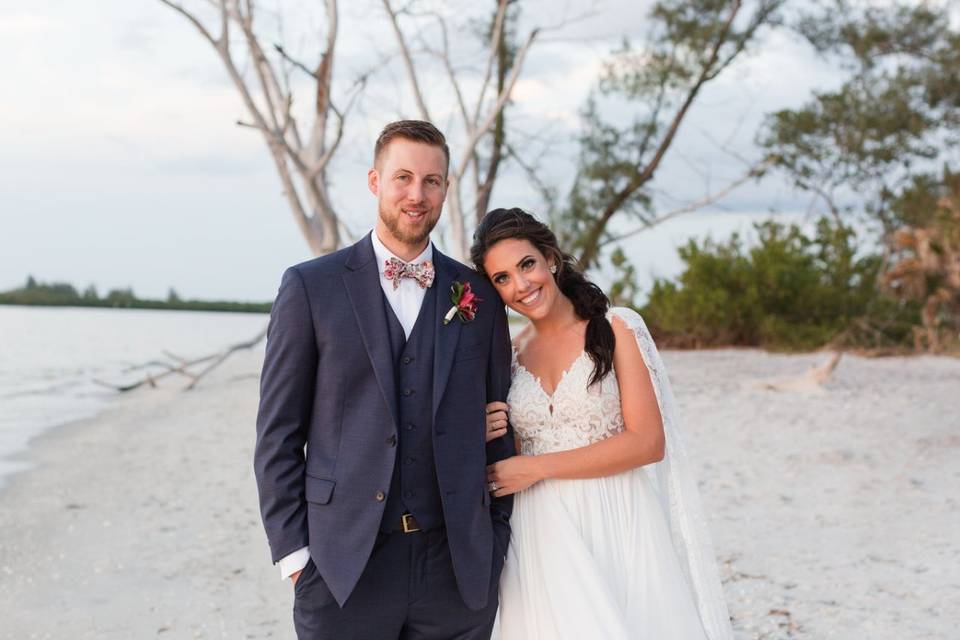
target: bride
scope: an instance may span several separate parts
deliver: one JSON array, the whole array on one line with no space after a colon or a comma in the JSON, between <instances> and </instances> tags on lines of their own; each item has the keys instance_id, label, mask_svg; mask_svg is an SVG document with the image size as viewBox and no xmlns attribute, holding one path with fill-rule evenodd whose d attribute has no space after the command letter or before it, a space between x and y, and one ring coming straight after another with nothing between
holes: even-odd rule
<instances>
[{"instance_id":1,"label":"bride","mask_svg":"<svg viewBox=\"0 0 960 640\"><path fill-rule=\"evenodd\" d=\"M663 364L641 317L629 308L610 308L606 295L582 275L573 258L561 251L551 230L521 209L497 209L487 214L477 230L470 256L479 271L489 278L505 303L531 321L514 340L512 385L506 403L488 404L488 440L506 435L508 420L518 438L518 455L488 467L489 488L498 496L517 493L511 522L512 536L500 584L500 622L502 640L620 639L711 640L732 638L732 631L695 484L678 428L675 406Z\"/></svg>"}]
</instances>

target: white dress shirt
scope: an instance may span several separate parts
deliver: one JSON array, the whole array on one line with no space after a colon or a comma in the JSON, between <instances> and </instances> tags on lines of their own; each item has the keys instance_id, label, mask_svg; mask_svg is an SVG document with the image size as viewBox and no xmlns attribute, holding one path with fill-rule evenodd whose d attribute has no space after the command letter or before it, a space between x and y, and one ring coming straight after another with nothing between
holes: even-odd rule
<instances>
[{"instance_id":1,"label":"white dress shirt","mask_svg":"<svg viewBox=\"0 0 960 640\"><path fill-rule=\"evenodd\" d=\"M401 278L399 286L394 290L393 282L384 276L384 267L387 260L392 257L399 259L382 242L374 230L371 237L380 277L380 284L388 302L403 328L406 337L409 338L420 311L426 292L413 278ZM282 579L286 579L294 573L303 569L306 565L309 558L309 547L303 547L280 559L278 563ZM428 242L427 247L411 263L416 264L426 260L433 261L433 244Z\"/></svg>"}]
</instances>

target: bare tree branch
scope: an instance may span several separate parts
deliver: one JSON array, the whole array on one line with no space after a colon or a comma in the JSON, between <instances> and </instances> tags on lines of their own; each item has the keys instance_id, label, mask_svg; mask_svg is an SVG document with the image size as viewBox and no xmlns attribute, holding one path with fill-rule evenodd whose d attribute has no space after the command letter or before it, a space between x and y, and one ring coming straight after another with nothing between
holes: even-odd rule
<instances>
[{"instance_id":1,"label":"bare tree branch","mask_svg":"<svg viewBox=\"0 0 960 640\"><path fill-rule=\"evenodd\" d=\"M751 180L762 176L766 170L775 164L775 159L769 157L753 166L747 173L718 191L690 204L657 216L645 222L643 226L622 234L607 239L599 244L600 248L616 243L639 234L678 216L697 211L720 200L740 186Z\"/></svg>"},{"instance_id":2,"label":"bare tree branch","mask_svg":"<svg viewBox=\"0 0 960 640\"><path fill-rule=\"evenodd\" d=\"M315 71L310 69L302 62L292 57L281 44L274 44L274 49L288 62L295 67L299 69L312 78L316 79Z\"/></svg>"},{"instance_id":3,"label":"bare tree branch","mask_svg":"<svg viewBox=\"0 0 960 640\"><path fill-rule=\"evenodd\" d=\"M441 28L442 52L438 52L430 51L441 60L455 95L464 125L468 129L471 125L471 120L468 114L466 105L461 88L451 61L449 45L448 28L445 20L439 13L432 13Z\"/></svg>"},{"instance_id":4,"label":"bare tree branch","mask_svg":"<svg viewBox=\"0 0 960 640\"><path fill-rule=\"evenodd\" d=\"M476 125L470 134L460 161L456 166L456 173L462 175L465 170L470 159L470 155L482 136L487 133L494 122L498 113L504 108L521 73L525 58L539 31L535 29L530 32L528 37L516 55L513 67L503 90L498 97L496 102L483 122Z\"/></svg>"},{"instance_id":5,"label":"bare tree branch","mask_svg":"<svg viewBox=\"0 0 960 640\"><path fill-rule=\"evenodd\" d=\"M822 199L827 206L831 216L836 223L842 224L842 220L839 208L836 204L831 194L824 189L817 185L809 182L803 182L800 186L813 192L817 198ZM811 210L813 203L811 202Z\"/></svg>"},{"instance_id":6,"label":"bare tree branch","mask_svg":"<svg viewBox=\"0 0 960 640\"><path fill-rule=\"evenodd\" d=\"M526 161L509 142L505 142L504 145L508 155L523 170L527 177L548 205L553 205L554 191L552 187L543 181L532 164Z\"/></svg>"},{"instance_id":7,"label":"bare tree branch","mask_svg":"<svg viewBox=\"0 0 960 640\"><path fill-rule=\"evenodd\" d=\"M236 21L241 25L241 29L252 58L255 70L273 130L279 132L281 124L277 114L278 109L277 105L285 102L272 68L263 52L253 31L253 11L252 0L245 0L247 9L246 14L241 14L239 6L235 7L234 16Z\"/></svg>"},{"instance_id":8,"label":"bare tree branch","mask_svg":"<svg viewBox=\"0 0 960 640\"><path fill-rule=\"evenodd\" d=\"M523 67L525 57L536 37L538 30L534 28L516 55L510 74L501 93L483 121L475 124L468 132L468 139L463 148L462 157L449 175L450 185L448 194L452 193L453 197L448 198L451 230L454 241L454 254L459 259L465 259L468 253L468 239L464 222L464 216L460 186L463 177L471 161L481 138L488 133L500 113L505 107Z\"/></svg>"},{"instance_id":9,"label":"bare tree branch","mask_svg":"<svg viewBox=\"0 0 960 640\"><path fill-rule=\"evenodd\" d=\"M588 266L595 260L600 244L600 238L610 219L634 194L642 186L652 178L662 159L671 145L680 125L704 84L710 79L711 72L719 60L720 49L728 40L732 24L742 5L742 0L733 0L729 14L696 81L691 85L684 100L675 114L651 161L619 192L610 201L587 232L583 244L584 248L579 258L581 264Z\"/></svg>"},{"instance_id":10,"label":"bare tree branch","mask_svg":"<svg viewBox=\"0 0 960 640\"><path fill-rule=\"evenodd\" d=\"M342 140L347 116L351 110L361 92L366 85L368 79L374 70L372 69L359 77L355 82L353 87L354 91L350 96L346 105L342 112L336 108L334 104L330 102L329 107L334 112L337 117L337 126L333 141L331 142L323 156L316 160L315 165L308 175L311 180L316 178L324 172L332 159Z\"/></svg>"},{"instance_id":11,"label":"bare tree branch","mask_svg":"<svg viewBox=\"0 0 960 640\"><path fill-rule=\"evenodd\" d=\"M492 134L491 155L487 165L486 175L481 179L478 160L474 160L476 187L476 200L474 208L475 223L479 224L488 209L494 186L497 178L506 140L506 124L503 108L496 115ZM497 88L498 94L503 91L508 70L509 60L509 54L507 46L505 30L501 27L499 40L494 42L492 46L496 46L497 72Z\"/></svg>"},{"instance_id":12,"label":"bare tree branch","mask_svg":"<svg viewBox=\"0 0 960 640\"><path fill-rule=\"evenodd\" d=\"M219 48L219 38L214 38L206 28L199 20L196 16L185 9L181 6L169 0L158 0L163 4L169 7L190 21L194 26L208 42L216 48Z\"/></svg>"},{"instance_id":13,"label":"bare tree branch","mask_svg":"<svg viewBox=\"0 0 960 640\"><path fill-rule=\"evenodd\" d=\"M423 96L419 83L418 77L415 71L411 54L405 38L399 26L397 14L393 9L389 0L382 0L383 5L390 19L391 25L399 45L401 54L414 95L421 118L426 121L432 121Z\"/></svg>"},{"instance_id":14,"label":"bare tree branch","mask_svg":"<svg viewBox=\"0 0 960 640\"><path fill-rule=\"evenodd\" d=\"M160 1L188 19L214 47L251 118L237 122L241 126L258 130L263 136L272 157L294 220L314 254L319 255L336 249L340 242L338 217L330 201L324 172L342 137L344 114L336 110L330 98L333 58L337 29L337 0L325 0L328 22L326 46L317 69L313 72L287 54L281 45L275 48L281 59L281 66L286 63L311 73L316 82L315 115L308 146L302 145L296 119L292 115L293 95L287 78L267 58L255 29L255 4L253 0L208 0L209 4L218 9L222 32L219 38L214 39L197 16L170 0ZM230 50L230 23L238 25L251 61L262 101L260 106ZM327 119L332 110L338 120L331 142L328 146Z\"/></svg>"},{"instance_id":15,"label":"bare tree branch","mask_svg":"<svg viewBox=\"0 0 960 640\"><path fill-rule=\"evenodd\" d=\"M479 121L482 108L485 101L487 88L488 88L492 74L493 67L497 58L497 45L502 39L505 26L505 19L508 0L499 0L497 10L491 35L490 54L488 57L484 75L478 97L472 120L475 123Z\"/></svg>"}]
</instances>

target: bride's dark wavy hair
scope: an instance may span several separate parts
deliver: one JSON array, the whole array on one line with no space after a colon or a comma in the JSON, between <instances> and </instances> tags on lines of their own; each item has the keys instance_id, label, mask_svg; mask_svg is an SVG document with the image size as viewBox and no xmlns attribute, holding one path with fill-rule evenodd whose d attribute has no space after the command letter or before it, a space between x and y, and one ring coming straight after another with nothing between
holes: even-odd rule
<instances>
[{"instance_id":1,"label":"bride's dark wavy hair","mask_svg":"<svg viewBox=\"0 0 960 640\"><path fill-rule=\"evenodd\" d=\"M492 210L483 217L475 233L470 255L477 271L485 275L483 262L488 251L497 243L506 239L520 239L530 241L547 260L558 266L554 278L560 290L573 304L576 315L581 319L588 321L585 339L585 350L595 365L589 385L601 381L612 369L615 338L612 326L605 316L611 304L605 293L596 285L586 279L576 258L560 250L555 234L544 224L528 213L518 208Z\"/></svg>"}]
</instances>

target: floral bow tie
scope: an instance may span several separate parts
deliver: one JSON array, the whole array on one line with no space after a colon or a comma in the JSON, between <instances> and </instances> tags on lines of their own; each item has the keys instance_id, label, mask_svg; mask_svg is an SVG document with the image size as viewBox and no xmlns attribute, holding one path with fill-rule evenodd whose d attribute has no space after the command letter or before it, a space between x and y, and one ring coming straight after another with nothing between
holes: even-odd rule
<instances>
[{"instance_id":1,"label":"floral bow tie","mask_svg":"<svg viewBox=\"0 0 960 640\"><path fill-rule=\"evenodd\" d=\"M406 263L394 257L391 257L385 261L383 274L387 279L392 281L394 290L399 287L401 279L405 277L412 278L424 289L430 287L433 282L435 274L434 268L432 262L428 261L424 261L416 264L410 263Z\"/></svg>"}]
</instances>

